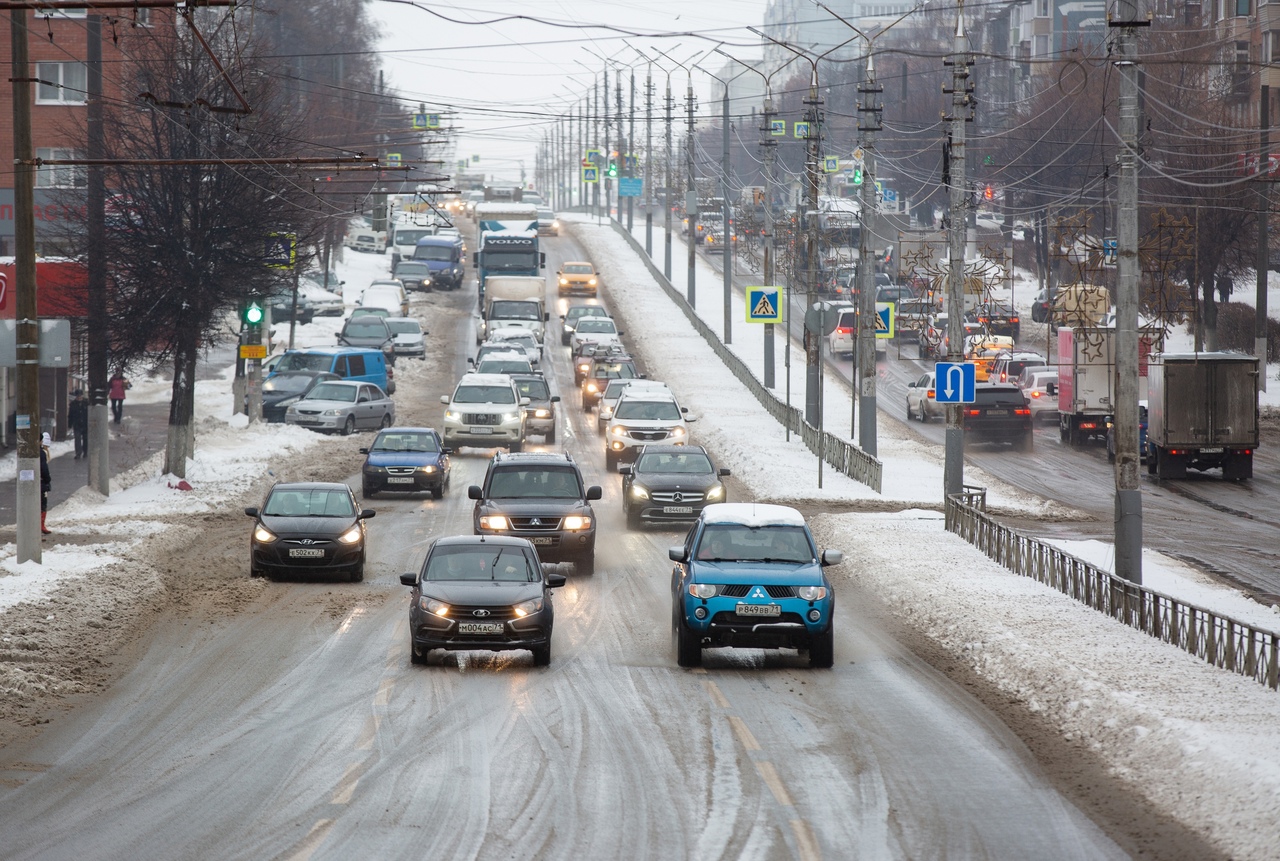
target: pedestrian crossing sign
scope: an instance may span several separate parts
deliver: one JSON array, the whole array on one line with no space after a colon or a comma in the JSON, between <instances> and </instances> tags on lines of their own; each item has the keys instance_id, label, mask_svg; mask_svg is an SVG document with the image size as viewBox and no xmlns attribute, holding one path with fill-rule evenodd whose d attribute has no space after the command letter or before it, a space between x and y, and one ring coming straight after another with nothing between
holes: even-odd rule
<instances>
[{"instance_id":1,"label":"pedestrian crossing sign","mask_svg":"<svg viewBox=\"0 0 1280 861\"><path fill-rule=\"evenodd\" d=\"M810 123L806 121L793 123L793 137L797 139L807 139L810 135Z\"/></svg>"},{"instance_id":2,"label":"pedestrian crossing sign","mask_svg":"<svg viewBox=\"0 0 1280 861\"><path fill-rule=\"evenodd\" d=\"M599 178L599 168L595 166L583 166L581 169L581 179L583 183L597 183Z\"/></svg>"},{"instance_id":3,"label":"pedestrian crossing sign","mask_svg":"<svg viewBox=\"0 0 1280 861\"><path fill-rule=\"evenodd\" d=\"M786 131L786 120L770 120L770 132L772 136L784 136Z\"/></svg>"},{"instance_id":4,"label":"pedestrian crossing sign","mask_svg":"<svg viewBox=\"0 0 1280 861\"><path fill-rule=\"evenodd\" d=\"M891 303L876 303L875 338L888 339L895 337L895 306Z\"/></svg>"},{"instance_id":5,"label":"pedestrian crossing sign","mask_svg":"<svg viewBox=\"0 0 1280 861\"><path fill-rule=\"evenodd\" d=\"M760 286L746 288L746 322L753 323L782 323L782 306L780 300L780 291L778 287Z\"/></svg>"},{"instance_id":6,"label":"pedestrian crossing sign","mask_svg":"<svg viewBox=\"0 0 1280 861\"><path fill-rule=\"evenodd\" d=\"M832 156L824 156L823 161L823 168L825 173L834 173L838 172L840 168L839 163L839 158Z\"/></svg>"}]
</instances>

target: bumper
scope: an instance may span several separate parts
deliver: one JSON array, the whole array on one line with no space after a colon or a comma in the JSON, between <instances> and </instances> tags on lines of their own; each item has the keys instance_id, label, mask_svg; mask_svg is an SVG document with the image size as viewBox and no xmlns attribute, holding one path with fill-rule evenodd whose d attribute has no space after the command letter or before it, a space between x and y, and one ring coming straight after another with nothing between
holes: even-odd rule
<instances>
[{"instance_id":1,"label":"bumper","mask_svg":"<svg viewBox=\"0 0 1280 861\"><path fill-rule=\"evenodd\" d=\"M685 625L703 640L704 646L719 647L777 648L807 649L814 637L826 633L830 628L833 612L833 601L830 597L814 602L807 602L797 598L781 599L771 602L780 606L781 612L776 616L740 616L735 612L740 600L716 597L705 601L691 598L685 600L683 615ZM706 617L700 620L695 612L700 609L704 611ZM816 610L818 614L817 620L810 620L809 614Z\"/></svg>"},{"instance_id":2,"label":"bumper","mask_svg":"<svg viewBox=\"0 0 1280 861\"><path fill-rule=\"evenodd\" d=\"M362 474L363 483L370 489L375 491L406 492L414 492L438 489L444 487L445 473L441 471L431 473L418 472L412 476L391 476L384 472L366 472Z\"/></svg>"},{"instance_id":3,"label":"bumper","mask_svg":"<svg viewBox=\"0 0 1280 861\"><path fill-rule=\"evenodd\" d=\"M526 420L526 434L545 434L554 430L556 422L554 415L546 418L536 418L530 415Z\"/></svg>"},{"instance_id":4,"label":"bumper","mask_svg":"<svg viewBox=\"0 0 1280 861\"><path fill-rule=\"evenodd\" d=\"M418 345L411 347L396 347L393 353L397 356L425 357L425 345Z\"/></svg>"},{"instance_id":5,"label":"bumper","mask_svg":"<svg viewBox=\"0 0 1280 861\"><path fill-rule=\"evenodd\" d=\"M277 547L260 545L255 542L251 546L252 568L266 573L272 576L291 574L301 575L338 573L348 574L360 566L364 559L364 547L359 545L350 548L344 547L320 559L293 559L282 557Z\"/></svg>"},{"instance_id":6,"label":"bumper","mask_svg":"<svg viewBox=\"0 0 1280 861\"><path fill-rule=\"evenodd\" d=\"M665 503L646 500L642 502L632 502L631 507L632 511L643 521L647 523L687 523L697 520L704 507L711 502L701 502L686 504Z\"/></svg>"},{"instance_id":7,"label":"bumper","mask_svg":"<svg viewBox=\"0 0 1280 861\"><path fill-rule=\"evenodd\" d=\"M458 634L458 623L453 620L438 620L446 624L442 626L425 613L410 618L413 645L422 653L432 649L501 651L520 649L530 649L547 645L551 638L553 621L550 614L545 612L516 621L510 620L503 622L504 632L500 634Z\"/></svg>"},{"instance_id":8,"label":"bumper","mask_svg":"<svg viewBox=\"0 0 1280 861\"><path fill-rule=\"evenodd\" d=\"M558 291L560 295L579 295L596 296L598 292L598 287L581 282L570 282L572 283L558 285Z\"/></svg>"},{"instance_id":9,"label":"bumper","mask_svg":"<svg viewBox=\"0 0 1280 861\"><path fill-rule=\"evenodd\" d=\"M347 420L348 416L309 416L305 417L286 417L286 423L322 432L337 432L343 428Z\"/></svg>"},{"instance_id":10,"label":"bumper","mask_svg":"<svg viewBox=\"0 0 1280 861\"><path fill-rule=\"evenodd\" d=\"M660 444L665 445L685 445L688 441L688 435L677 438L667 437L662 439L644 440L639 440L628 437L611 437L606 440L606 452L610 455L623 461L629 461L634 459L640 449L648 445Z\"/></svg>"},{"instance_id":11,"label":"bumper","mask_svg":"<svg viewBox=\"0 0 1280 861\"><path fill-rule=\"evenodd\" d=\"M503 535L524 538L530 541L534 546L540 561L545 563L572 562L585 557L589 558L594 555L595 529L594 525L590 530L580 531L567 531L563 530L554 532L540 531L505 530L497 531L475 529L475 534L484 535Z\"/></svg>"}]
</instances>

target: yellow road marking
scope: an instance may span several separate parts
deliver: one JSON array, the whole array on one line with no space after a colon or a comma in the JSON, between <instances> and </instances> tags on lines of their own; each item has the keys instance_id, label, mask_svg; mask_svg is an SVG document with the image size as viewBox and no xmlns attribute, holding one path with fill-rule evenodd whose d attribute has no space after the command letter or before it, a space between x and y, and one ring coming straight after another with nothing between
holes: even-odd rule
<instances>
[{"instance_id":1,"label":"yellow road marking","mask_svg":"<svg viewBox=\"0 0 1280 861\"><path fill-rule=\"evenodd\" d=\"M378 714L374 713L369 715L366 719L356 743L355 750L369 750L372 746L374 740L380 727L380 718Z\"/></svg>"},{"instance_id":2,"label":"yellow road marking","mask_svg":"<svg viewBox=\"0 0 1280 861\"><path fill-rule=\"evenodd\" d=\"M391 678L384 678L380 684L373 701L375 706L384 706L388 704L391 689L394 687L395 680Z\"/></svg>"},{"instance_id":3,"label":"yellow road marking","mask_svg":"<svg viewBox=\"0 0 1280 861\"><path fill-rule=\"evenodd\" d=\"M731 706L714 681L708 680L704 683L713 700L718 707L727 709Z\"/></svg>"},{"instance_id":4,"label":"yellow road marking","mask_svg":"<svg viewBox=\"0 0 1280 861\"><path fill-rule=\"evenodd\" d=\"M731 715L728 719L735 734L736 734L746 750L751 751L757 751L761 749L759 744L741 718Z\"/></svg>"},{"instance_id":5,"label":"yellow road marking","mask_svg":"<svg viewBox=\"0 0 1280 861\"><path fill-rule=\"evenodd\" d=\"M307 861L324 840L334 823L333 819L320 819L315 824L300 844L296 852L287 859L287 861Z\"/></svg>"},{"instance_id":6,"label":"yellow road marking","mask_svg":"<svg viewBox=\"0 0 1280 861\"><path fill-rule=\"evenodd\" d=\"M785 806L794 806L785 787L772 762L763 761L756 763L757 770L779 804Z\"/></svg>"},{"instance_id":7,"label":"yellow road marking","mask_svg":"<svg viewBox=\"0 0 1280 861\"><path fill-rule=\"evenodd\" d=\"M338 787L333 796L330 803L335 804L346 804L350 802L364 768L363 763L358 762L350 764L339 782Z\"/></svg>"},{"instance_id":8,"label":"yellow road marking","mask_svg":"<svg viewBox=\"0 0 1280 861\"><path fill-rule=\"evenodd\" d=\"M820 861L822 854L815 835L806 820L794 819L789 822L795 836L800 860L805 861Z\"/></svg>"}]
</instances>

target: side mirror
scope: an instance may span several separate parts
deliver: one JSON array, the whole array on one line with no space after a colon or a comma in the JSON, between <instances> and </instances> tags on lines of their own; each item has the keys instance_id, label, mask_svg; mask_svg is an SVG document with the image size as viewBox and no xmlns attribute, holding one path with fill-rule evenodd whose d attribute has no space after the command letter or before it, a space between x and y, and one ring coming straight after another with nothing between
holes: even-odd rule
<instances>
[{"instance_id":1,"label":"side mirror","mask_svg":"<svg viewBox=\"0 0 1280 861\"><path fill-rule=\"evenodd\" d=\"M245 507L244 510L244 514L251 517L259 517L259 509L256 507Z\"/></svg>"},{"instance_id":2,"label":"side mirror","mask_svg":"<svg viewBox=\"0 0 1280 861\"><path fill-rule=\"evenodd\" d=\"M478 252L474 252L472 256L472 266L478 266Z\"/></svg>"},{"instance_id":3,"label":"side mirror","mask_svg":"<svg viewBox=\"0 0 1280 861\"><path fill-rule=\"evenodd\" d=\"M480 486L476 485L472 485L468 487L468 499L479 500L482 498L482 490Z\"/></svg>"},{"instance_id":4,"label":"side mirror","mask_svg":"<svg viewBox=\"0 0 1280 861\"><path fill-rule=\"evenodd\" d=\"M842 563L844 557L842 551L834 549L829 549L821 551L820 560L823 567Z\"/></svg>"},{"instance_id":5,"label":"side mirror","mask_svg":"<svg viewBox=\"0 0 1280 861\"><path fill-rule=\"evenodd\" d=\"M531 403L531 399L527 397L520 397L520 406L527 406Z\"/></svg>"},{"instance_id":6,"label":"side mirror","mask_svg":"<svg viewBox=\"0 0 1280 861\"><path fill-rule=\"evenodd\" d=\"M1050 396L1056 396L1058 392L1057 391L1057 383L1047 383L1046 386L1046 393Z\"/></svg>"},{"instance_id":7,"label":"side mirror","mask_svg":"<svg viewBox=\"0 0 1280 861\"><path fill-rule=\"evenodd\" d=\"M417 585L417 574L412 572L408 573L404 573L400 574L400 581L402 585L413 587Z\"/></svg>"},{"instance_id":8,"label":"side mirror","mask_svg":"<svg viewBox=\"0 0 1280 861\"><path fill-rule=\"evenodd\" d=\"M618 466L617 470L618 474L625 476L629 476L633 474L633 466L630 464L623 464Z\"/></svg>"},{"instance_id":9,"label":"side mirror","mask_svg":"<svg viewBox=\"0 0 1280 861\"><path fill-rule=\"evenodd\" d=\"M907 387L910 388L916 388L918 384L914 381L910 382L908 382Z\"/></svg>"},{"instance_id":10,"label":"side mirror","mask_svg":"<svg viewBox=\"0 0 1280 861\"><path fill-rule=\"evenodd\" d=\"M567 582L567 578L565 575L561 574L550 573L545 576L545 583L550 588L557 588L565 586Z\"/></svg>"},{"instance_id":11,"label":"side mirror","mask_svg":"<svg viewBox=\"0 0 1280 861\"><path fill-rule=\"evenodd\" d=\"M566 315L559 315L559 319L562 321L565 321L566 319Z\"/></svg>"},{"instance_id":12,"label":"side mirror","mask_svg":"<svg viewBox=\"0 0 1280 861\"><path fill-rule=\"evenodd\" d=\"M717 473L719 477L726 477L731 475L731 471L727 468L720 468Z\"/></svg>"},{"instance_id":13,"label":"side mirror","mask_svg":"<svg viewBox=\"0 0 1280 861\"><path fill-rule=\"evenodd\" d=\"M688 412L688 408L682 407L681 406L680 410L682 413L686 413Z\"/></svg>"},{"instance_id":14,"label":"side mirror","mask_svg":"<svg viewBox=\"0 0 1280 861\"><path fill-rule=\"evenodd\" d=\"M446 455L449 455L453 453L453 449L450 447L442 447L441 452Z\"/></svg>"},{"instance_id":15,"label":"side mirror","mask_svg":"<svg viewBox=\"0 0 1280 861\"><path fill-rule=\"evenodd\" d=\"M366 456L369 452L369 449L367 447L363 447L358 449L358 452L362 454L366 454Z\"/></svg>"},{"instance_id":16,"label":"side mirror","mask_svg":"<svg viewBox=\"0 0 1280 861\"><path fill-rule=\"evenodd\" d=\"M450 404L450 397L447 395L441 395L440 398L440 402L446 405Z\"/></svg>"},{"instance_id":17,"label":"side mirror","mask_svg":"<svg viewBox=\"0 0 1280 861\"><path fill-rule=\"evenodd\" d=\"M621 337L626 335L626 331L619 331L616 333L618 337Z\"/></svg>"},{"instance_id":18,"label":"side mirror","mask_svg":"<svg viewBox=\"0 0 1280 861\"><path fill-rule=\"evenodd\" d=\"M697 421L697 416L685 415L683 420L687 423L691 423Z\"/></svg>"},{"instance_id":19,"label":"side mirror","mask_svg":"<svg viewBox=\"0 0 1280 861\"><path fill-rule=\"evenodd\" d=\"M543 319L544 322L549 322L550 316L549 312L544 312Z\"/></svg>"},{"instance_id":20,"label":"side mirror","mask_svg":"<svg viewBox=\"0 0 1280 861\"><path fill-rule=\"evenodd\" d=\"M669 559L676 562L687 562L688 559L686 551L683 545L677 546L669 547L668 552Z\"/></svg>"},{"instance_id":21,"label":"side mirror","mask_svg":"<svg viewBox=\"0 0 1280 861\"><path fill-rule=\"evenodd\" d=\"M467 360L467 365L475 367L476 363L475 359L469 357Z\"/></svg>"},{"instance_id":22,"label":"side mirror","mask_svg":"<svg viewBox=\"0 0 1280 861\"><path fill-rule=\"evenodd\" d=\"M595 485L587 487L586 498L589 501L602 499L602 495L603 495L601 486Z\"/></svg>"},{"instance_id":23,"label":"side mirror","mask_svg":"<svg viewBox=\"0 0 1280 861\"><path fill-rule=\"evenodd\" d=\"M560 396L552 396L551 398L551 402L553 403L560 402L561 399Z\"/></svg>"}]
</instances>

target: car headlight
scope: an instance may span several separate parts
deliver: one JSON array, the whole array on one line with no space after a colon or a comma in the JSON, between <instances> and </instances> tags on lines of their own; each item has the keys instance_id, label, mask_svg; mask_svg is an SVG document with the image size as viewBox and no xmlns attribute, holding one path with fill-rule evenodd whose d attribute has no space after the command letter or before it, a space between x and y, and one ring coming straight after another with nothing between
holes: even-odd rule
<instances>
[{"instance_id":1,"label":"car headlight","mask_svg":"<svg viewBox=\"0 0 1280 861\"><path fill-rule=\"evenodd\" d=\"M339 416L343 414L343 410L339 409L331 409L323 412L322 415L326 416L333 417Z\"/></svg>"},{"instance_id":2,"label":"car headlight","mask_svg":"<svg viewBox=\"0 0 1280 861\"><path fill-rule=\"evenodd\" d=\"M502 422L507 422L518 421L521 417L521 412L510 412L502 414Z\"/></svg>"},{"instance_id":3,"label":"car headlight","mask_svg":"<svg viewBox=\"0 0 1280 861\"><path fill-rule=\"evenodd\" d=\"M608 407L602 407L600 413L600 417L606 420L611 419L613 413L612 408Z\"/></svg>"},{"instance_id":4,"label":"car headlight","mask_svg":"<svg viewBox=\"0 0 1280 861\"><path fill-rule=\"evenodd\" d=\"M718 588L716 584L710 584L690 583L688 587L688 591L691 596L701 599L708 599L714 597L717 593Z\"/></svg>"},{"instance_id":5,"label":"car headlight","mask_svg":"<svg viewBox=\"0 0 1280 861\"><path fill-rule=\"evenodd\" d=\"M350 545L358 543L363 538L363 532L359 525L355 525L337 539L344 544Z\"/></svg>"},{"instance_id":6,"label":"car headlight","mask_svg":"<svg viewBox=\"0 0 1280 861\"><path fill-rule=\"evenodd\" d=\"M296 396L277 402L277 406L286 407L286 408L295 404L302 399L300 396Z\"/></svg>"},{"instance_id":7,"label":"car headlight","mask_svg":"<svg viewBox=\"0 0 1280 861\"><path fill-rule=\"evenodd\" d=\"M510 524L508 518L502 515L486 515L480 517L480 528L490 530L505 530L510 528Z\"/></svg>"},{"instance_id":8,"label":"car headlight","mask_svg":"<svg viewBox=\"0 0 1280 861\"><path fill-rule=\"evenodd\" d=\"M650 495L646 488L639 485L633 484L631 491L632 497L636 499L648 499Z\"/></svg>"},{"instance_id":9,"label":"car headlight","mask_svg":"<svg viewBox=\"0 0 1280 861\"><path fill-rule=\"evenodd\" d=\"M827 591L825 587L821 586L802 586L797 589L797 594L800 599L807 601L815 601L820 600L826 597Z\"/></svg>"},{"instance_id":10,"label":"car headlight","mask_svg":"<svg viewBox=\"0 0 1280 861\"><path fill-rule=\"evenodd\" d=\"M598 388L596 384L589 381L586 386L586 391L590 393L594 393L598 392Z\"/></svg>"},{"instance_id":11,"label":"car headlight","mask_svg":"<svg viewBox=\"0 0 1280 861\"><path fill-rule=\"evenodd\" d=\"M597 284L597 279L595 278L591 278L588 282L590 286L596 286Z\"/></svg>"},{"instance_id":12,"label":"car headlight","mask_svg":"<svg viewBox=\"0 0 1280 861\"><path fill-rule=\"evenodd\" d=\"M580 363L578 366L578 370L585 373L589 370L589 364L585 363Z\"/></svg>"},{"instance_id":13,"label":"car headlight","mask_svg":"<svg viewBox=\"0 0 1280 861\"><path fill-rule=\"evenodd\" d=\"M571 515L565 517L563 523L563 528L567 530L581 530L590 528L592 523L592 517L583 515Z\"/></svg>"},{"instance_id":14,"label":"car headlight","mask_svg":"<svg viewBox=\"0 0 1280 861\"><path fill-rule=\"evenodd\" d=\"M610 426L608 431L611 436L616 436L621 437L626 435L626 428L622 426Z\"/></svg>"},{"instance_id":15,"label":"car headlight","mask_svg":"<svg viewBox=\"0 0 1280 861\"><path fill-rule=\"evenodd\" d=\"M541 612L544 604L544 599L540 596L515 605L512 608L515 615L522 618L535 613Z\"/></svg>"},{"instance_id":16,"label":"car headlight","mask_svg":"<svg viewBox=\"0 0 1280 861\"><path fill-rule=\"evenodd\" d=\"M713 501L722 499L724 495L725 489L723 485L718 485L709 489L705 497L707 501Z\"/></svg>"},{"instance_id":17,"label":"car headlight","mask_svg":"<svg viewBox=\"0 0 1280 861\"><path fill-rule=\"evenodd\" d=\"M676 437L682 437L686 435L687 431L683 426L677 426L671 429L671 436Z\"/></svg>"},{"instance_id":18,"label":"car headlight","mask_svg":"<svg viewBox=\"0 0 1280 861\"><path fill-rule=\"evenodd\" d=\"M551 416L551 410L543 408L538 408L540 409L536 409L534 413L535 417L540 419L547 418Z\"/></svg>"},{"instance_id":19,"label":"car headlight","mask_svg":"<svg viewBox=\"0 0 1280 861\"><path fill-rule=\"evenodd\" d=\"M426 474L433 474L437 471L437 467L434 465L426 465L419 468L420 471Z\"/></svg>"},{"instance_id":20,"label":"car headlight","mask_svg":"<svg viewBox=\"0 0 1280 861\"><path fill-rule=\"evenodd\" d=\"M560 278L559 283L562 286L567 286L569 283L568 279L564 278Z\"/></svg>"},{"instance_id":21,"label":"car headlight","mask_svg":"<svg viewBox=\"0 0 1280 861\"><path fill-rule=\"evenodd\" d=\"M460 421L462 416L462 412L451 410L445 410L445 419L447 420Z\"/></svg>"},{"instance_id":22,"label":"car headlight","mask_svg":"<svg viewBox=\"0 0 1280 861\"><path fill-rule=\"evenodd\" d=\"M276 535L261 525L257 525L253 533L254 540L263 543L271 543L277 539Z\"/></svg>"},{"instance_id":23,"label":"car headlight","mask_svg":"<svg viewBox=\"0 0 1280 861\"><path fill-rule=\"evenodd\" d=\"M428 612L441 617L447 617L451 611L451 607L448 604L424 595L420 598L419 603L420 608Z\"/></svg>"}]
</instances>

